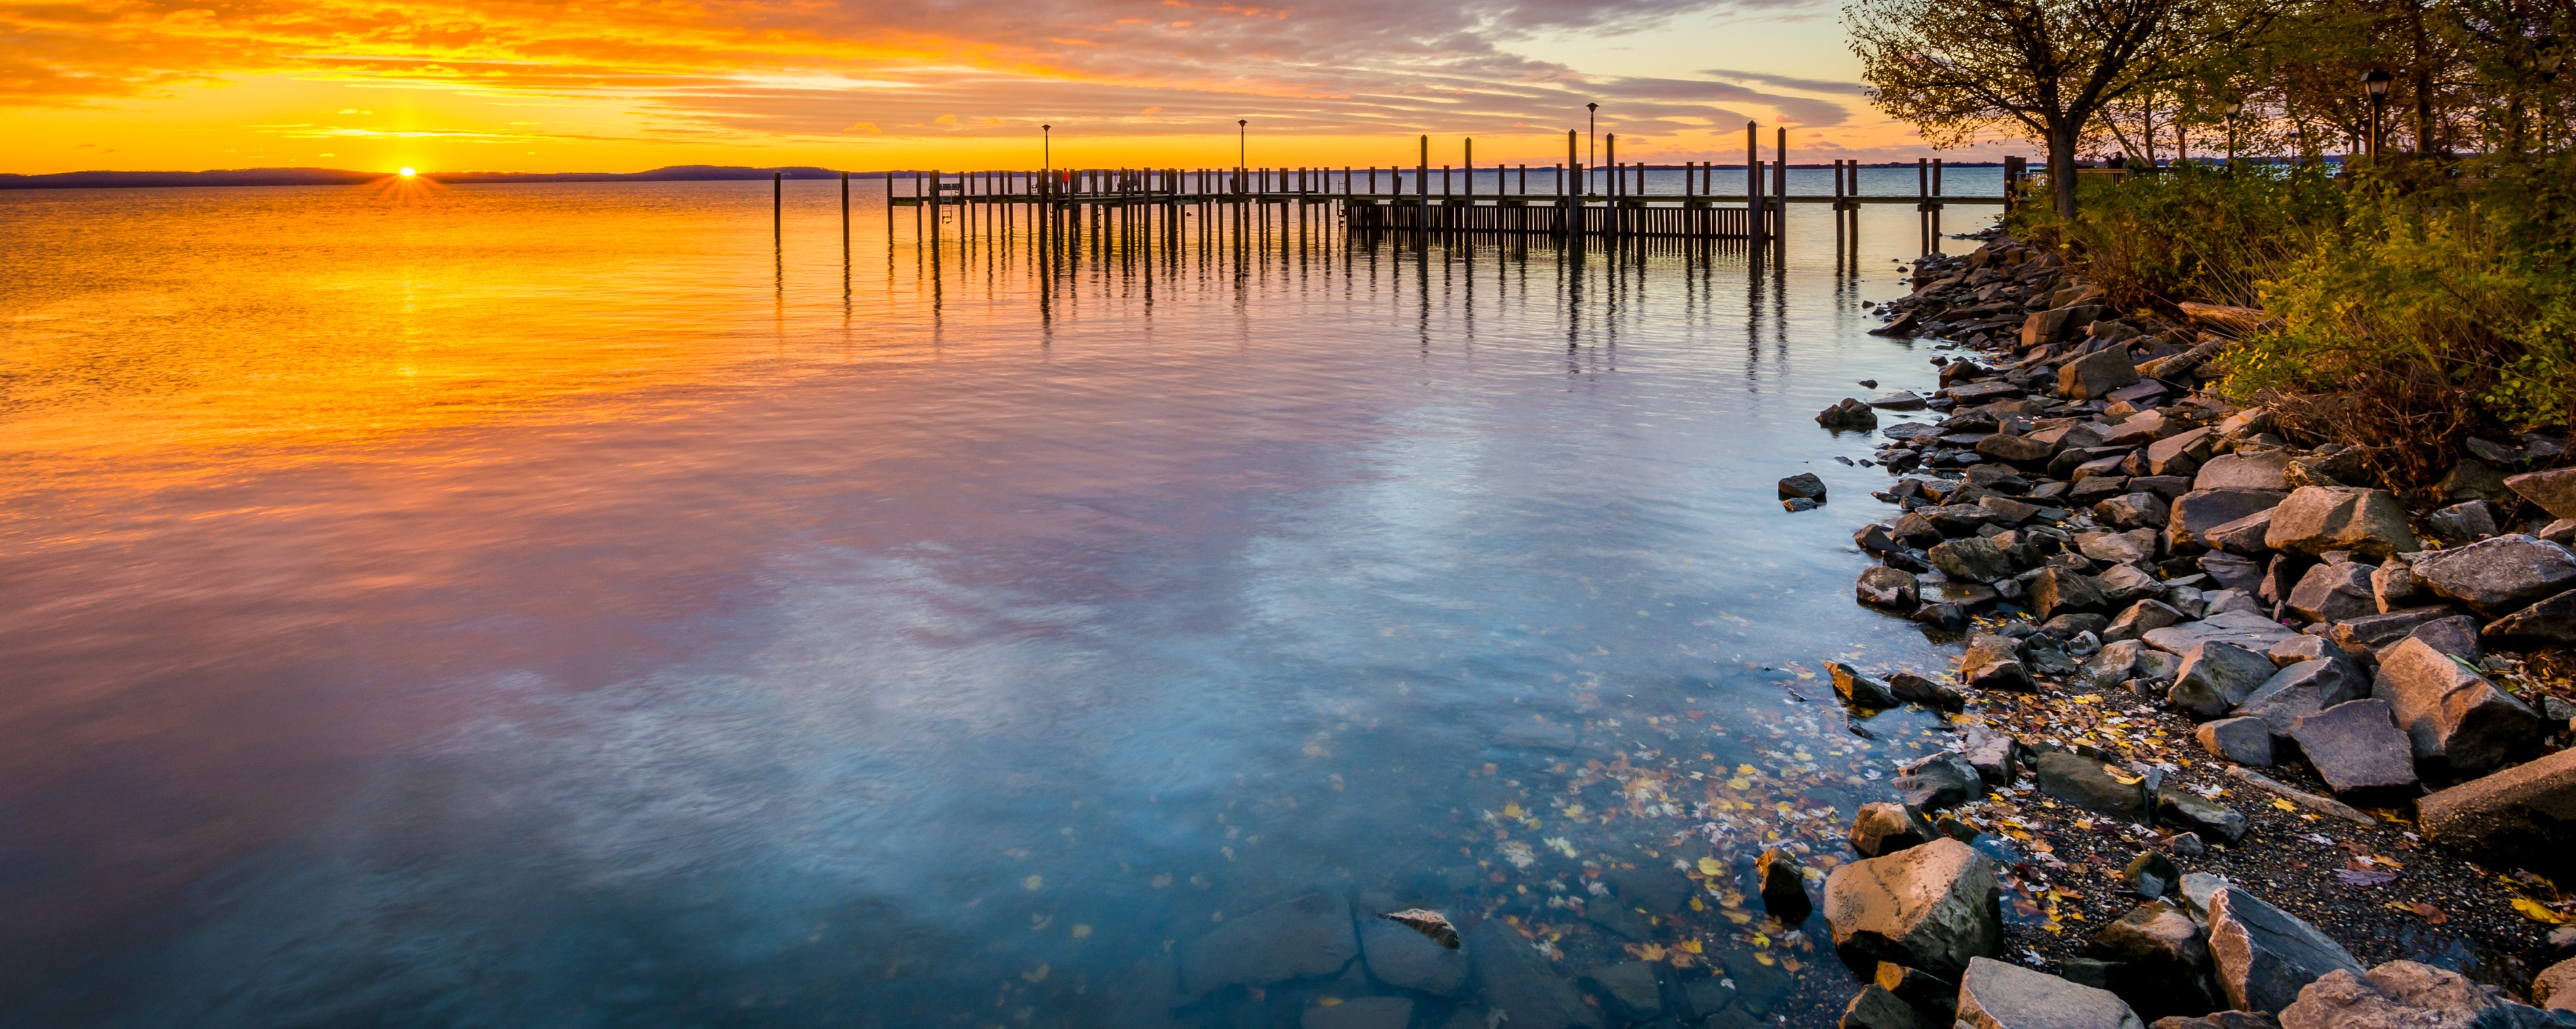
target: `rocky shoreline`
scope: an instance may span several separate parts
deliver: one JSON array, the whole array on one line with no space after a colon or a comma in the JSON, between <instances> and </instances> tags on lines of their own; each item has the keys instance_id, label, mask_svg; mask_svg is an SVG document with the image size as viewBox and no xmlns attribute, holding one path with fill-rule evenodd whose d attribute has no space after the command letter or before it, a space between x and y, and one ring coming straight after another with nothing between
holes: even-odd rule
<instances>
[{"instance_id":1,"label":"rocky shoreline","mask_svg":"<svg viewBox=\"0 0 2576 1029\"><path fill-rule=\"evenodd\" d=\"M1962 650L1955 666L1900 667L1863 639L1816 666L1743 670L1778 690L1777 704L1682 697L1638 707L1575 693L1575 718L1535 716L1493 741L1523 763L1468 772L1477 806L1425 831L1457 849L1457 863L1403 880L1329 889L1217 920L1116 991L1120 1024L1377 1029L1720 1029L1837 1025L1847 1029L2575 1025L2576 899L2554 884L2576 858L2576 771L2567 644L2576 641L2576 473L2560 439L2479 440L2435 488L2404 498L2373 481L2368 452L2290 440L2264 410L2237 410L2206 391L2230 337L2258 325L2260 312L2185 304L2182 324L2116 318L2058 259L1992 235L1972 254L1918 261L1913 294L1885 306L1885 334L1934 350L1928 383L1837 403L1817 417L1831 431L1871 433L1892 515L1855 533L1856 599ZM1800 473L1777 484L1789 516L1835 502L1822 478Z\"/></svg>"},{"instance_id":2,"label":"rocky shoreline","mask_svg":"<svg viewBox=\"0 0 2576 1029\"><path fill-rule=\"evenodd\" d=\"M1836 870L1824 903L1839 948L1874 939L1879 866L1930 843L1985 857L2051 901L2044 922L2002 926L1985 952L2036 967L2005 978L2049 1017L1970 1017L1979 972L1958 960L1894 959L1918 973L1962 975L1958 992L1863 990L1842 1026L2155 1024L2159 1026L2576 1024L2576 998L2549 989L2568 976L2570 900L2551 882L2576 862L2576 766L2562 653L2576 635L2576 474L2555 437L2478 441L2417 505L2373 482L2364 452L2284 439L2265 410L2236 410L2203 390L2229 337L2258 323L2260 311L2183 305L2191 325L2122 321L2054 257L1997 236L1969 255L1918 261L1913 295L1888 304L1882 334L1941 338L1936 390L1847 399L1818 414L1820 425L1886 437L1873 462L1901 476L1877 497L1903 513L1859 531L1854 543L1880 563L1859 574L1856 599L1964 637L1958 743L1900 769L1901 804L1872 805L1853 827L1854 849L1901 848ZM1897 677L1837 666L1837 692L1864 709L1909 700ZM1962 876L1906 872L1894 897L1958 891ZM1781 481L1783 506L1801 511L1825 500L1802 476ZM2480 945L2427 952L2431 925ZM1925 414L1882 429L1880 411Z\"/></svg>"}]
</instances>

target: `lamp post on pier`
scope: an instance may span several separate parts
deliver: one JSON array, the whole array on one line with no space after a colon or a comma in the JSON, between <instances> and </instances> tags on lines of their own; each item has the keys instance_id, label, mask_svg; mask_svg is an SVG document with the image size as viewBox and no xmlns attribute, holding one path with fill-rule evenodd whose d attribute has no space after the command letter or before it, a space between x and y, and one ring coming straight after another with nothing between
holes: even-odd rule
<instances>
[{"instance_id":1,"label":"lamp post on pier","mask_svg":"<svg viewBox=\"0 0 2576 1029\"><path fill-rule=\"evenodd\" d=\"M1238 193L1242 190L1248 151L1247 137L1248 133L1248 119L1238 119L1238 150L1237 187Z\"/></svg>"},{"instance_id":2,"label":"lamp post on pier","mask_svg":"<svg viewBox=\"0 0 2576 1029\"><path fill-rule=\"evenodd\" d=\"M2390 73L2382 69L2374 69L2363 76L2362 81L2370 102L2370 115L2367 137L2367 155L2375 160L2379 156L2382 140L2382 117L2387 93L2393 78Z\"/></svg>"},{"instance_id":3,"label":"lamp post on pier","mask_svg":"<svg viewBox=\"0 0 2576 1029\"><path fill-rule=\"evenodd\" d=\"M1597 110L1600 105L1596 102L1587 102L1586 169L1598 169L1597 150L1595 144L1595 134L1597 127ZM1588 174L1582 188L1588 192Z\"/></svg>"},{"instance_id":4,"label":"lamp post on pier","mask_svg":"<svg viewBox=\"0 0 2576 1029\"><path fill-rule=\"evenodd\" d=\"M2226 97L2223 108L2227 131L2227 168L2232 174L2237 164L2237 142L2238 121L2246 104L2240 96L2231 94Z\"/></svg>"}]
</instances>

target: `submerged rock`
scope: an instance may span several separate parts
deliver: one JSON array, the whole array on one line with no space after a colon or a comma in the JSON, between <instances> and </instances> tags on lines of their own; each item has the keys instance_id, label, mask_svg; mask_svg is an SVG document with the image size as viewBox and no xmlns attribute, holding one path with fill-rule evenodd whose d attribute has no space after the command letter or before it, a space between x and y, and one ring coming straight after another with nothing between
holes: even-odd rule
<instances>
[{"instance_id":1,"label":"submerged rock","mask_svg":"<svg viewBox=\"0 0 2576 1029\"><path fill-rule=\"evenodd\" d=\"M1365 967L1373 978L1389 985L1440 996L1462 996L1465 991L1470 971L1468 959L1462 950L1444 946L1414 929L1382 918L1364 920L1357 931Z\"/></svg>"},{"instance_id":2,"label":"submerged rock","mask_svg":"<svg viewBox=\"0 0 2576 1029\"><path fill-rule=\"evenodd\" d=\"M1198 996L1232 985L1259 987L1292 979L1336 974L1360 952L1347 901L1337 895L1313 893L1229 920L1191 943L1182 955L1181 978L1184 991Z\"/></svg>"},{"instance_id":3,"label":"submerged rock","mask_svg":"<svg viewBox=\"0 0 2576 1029\"><path fill-rule=\"evenodd\" d=\"M1468 932L1465 945L1474 971L1474 978L1490 1010L1503 1016L1514 1029L1567 1029L1571 1027L1602 1028L1600 1016L1531 943L1499 918L1482 921Z\"/></svg>"}]
</instances>

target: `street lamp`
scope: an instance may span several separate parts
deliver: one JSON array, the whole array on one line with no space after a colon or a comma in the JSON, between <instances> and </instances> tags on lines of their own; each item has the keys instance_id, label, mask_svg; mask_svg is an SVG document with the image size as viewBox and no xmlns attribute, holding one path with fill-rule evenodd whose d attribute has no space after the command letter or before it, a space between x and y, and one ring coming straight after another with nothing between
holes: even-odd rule
<instances>
[{"instance_id":1,"label":"street lamp","mask_svg":"<svg viewBox=\"0 0 2576 1029\"><path fill-rule=\"evenodd\" d=\"M1595 101L1587 103L1587 129L1586 162L1587 168L1597 168L1597 155L1594 143L1594 136L1597 125L1597 110L1600 105ZM1585 185L1585 190L1589 189L1589 178L1587 174Z\"/></svg>"},{"instance_id":2,"label":"street lamp","mask_svg":"<svg viewBox=\"0 0 2576 1029\"><path fill-rule=\"evenodd\" d=\"M2227 166L2232 172L2236 164L2237 138L2238 120L2246 105L2240 96L2230 94L2224 98L2223 109L2227 130Z\"/></svg>"},{"instance_id":3,"label":"street lamp","mask_svg":"<svg viewBox=\"0 0 2576 1029\"><path fill-rule=\"evenodd\" d=\"M2368 155L2374 159L2378 156L2381 144L2381 119L2387 93L2393 78L2390 73L2382 69L2374 69L2363 76L2362 81L2370 101L2371 109L2368 136Z\"/></svg>"},{"instance_id":4,"label":"street lamp","mask_svg":"<svg viewBox=\"0 0 2576 1029\"><path fill-rule=\"evenodd\" d=\"M1051 124L1042 124L1042 171L1051 172Z\"/></svg>"}]
</instances>

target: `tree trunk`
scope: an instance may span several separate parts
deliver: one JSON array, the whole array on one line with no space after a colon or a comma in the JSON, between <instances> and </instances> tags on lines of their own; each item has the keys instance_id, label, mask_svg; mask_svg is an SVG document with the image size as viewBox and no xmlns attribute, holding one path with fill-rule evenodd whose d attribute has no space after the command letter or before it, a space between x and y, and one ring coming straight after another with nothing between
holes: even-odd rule
<instances>
[{"instance_id":1,"label":"tree trunk","mask_svg":"<svg viewBox=\"0 0 2576 1029\"><path fill-rule=\"evenodd\" d=\"M2073 219L2077 211L2075 160L2079 122L2061 124L2052 128L2047 137L2047 163L2055 208L2060 218Z\"/></svg>"}]
</instances>

